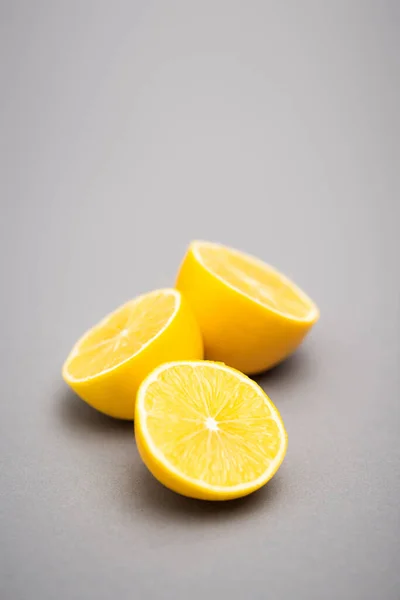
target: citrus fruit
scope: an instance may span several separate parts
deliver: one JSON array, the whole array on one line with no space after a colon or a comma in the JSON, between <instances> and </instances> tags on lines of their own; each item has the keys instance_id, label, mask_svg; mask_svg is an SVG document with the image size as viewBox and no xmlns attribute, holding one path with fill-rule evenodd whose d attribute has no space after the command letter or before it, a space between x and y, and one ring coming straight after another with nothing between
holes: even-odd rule
<instances>
[{"instance_id":1,"label":"citrus fruit","mask_svg":"<svg viewBox=\"0 0 400 600\"><path fill-rule=\"evenodd\" d=\"M277 364L294 351L319 317L318 309L311 299L292 282L273 268L253 257L233 249L218 244L197 241L191 244L182 263L177 277L176 286L188 300L193 309L202 332L206 359L221 361L248 374L260 372Z\"/></svg>"},{"instance_id":2,"label":"citrus fruit","mask_svg":"<svg viewBox=\"0 0 400 600\"><path fill-rule=\"evenodd\" d=\"M135 414L135 434L139 453L150 471L161 483L176 492L186 496L209 500L227 500L247 495L264 485L277 471L285 455L287 444L287 437L283 423L276 408L262 389L245 375L223 364L206 361L181 361L164 364L155 369L143 382L138 390Z\"/></svg>"},{"instance_id":3,"label":"citrus fruit","mask_svg":"<svg viewBox=\"0 0 400 600\"><path fill-rule=\"evenodd\" d=\"M185 359L201 359L203 355L203 346L199 328L191 309L186 301L177 290L165 289L151 292L140 296L125 304L107 316L84 335L74 346L63 367L62 373L65 380L78 395L93 407L110 416L123 419L133 419L136 393L139 385L148 373L165 361Z\"/></svg>"}]
</instances>

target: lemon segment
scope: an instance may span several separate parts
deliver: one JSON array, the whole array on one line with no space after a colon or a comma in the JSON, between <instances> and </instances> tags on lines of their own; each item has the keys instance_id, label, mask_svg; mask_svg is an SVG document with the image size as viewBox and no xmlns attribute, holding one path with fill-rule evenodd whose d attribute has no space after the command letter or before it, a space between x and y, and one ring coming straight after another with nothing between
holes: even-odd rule
<instances>
[{"instance_id":1,"label":"lemon segment","mask_svg":"<svg viewBox=\"0 0 400 600\"><path fill-rule=\"evenodd\" d=\"M125 304L109 315L87 332L74 346L63 367L63 378L81 398L100 411L110 416L123 419L133 419L136 393L141 382L155 367L166 361L184 359L201 359L203 355L203 346L200 330L191 309L186 301L177 290L166 289L151 292L138 297Z\"/></svg>"},{"instance_id":2,"label":"lemon segment","mask_svg":"<svg viewBox=\"0 0 400 600\"><path fill-rule=\"evenodd\" d=\"M287 437L282 420L276 408L268 397L258 385L240 372L221 364L207 361L182 361L162 365L146 378L138 391L135 418L135 432L137 445L143 460L149 469L160 482L180 494L196 498L212 500L225 500L239 497L249 494L263 486L277 471L285 455L287 444Z\"/></svg>"},{"instance_id":3,"label":"lemon segment","mask_svg":"<svg viewBox=\"0 0 400 600\"><path fill-rule=\"evenodd\" d=\"M286 277L268 265L253 257L233 249L218 244L197 241L191 244L183 260L176 281L176 286L187 298L195 314L203 335L206 359L221 361L248 374L261 372L281 362L295 350L319 318L319 310L309 297Z\"/></svg>"}]
</instances>

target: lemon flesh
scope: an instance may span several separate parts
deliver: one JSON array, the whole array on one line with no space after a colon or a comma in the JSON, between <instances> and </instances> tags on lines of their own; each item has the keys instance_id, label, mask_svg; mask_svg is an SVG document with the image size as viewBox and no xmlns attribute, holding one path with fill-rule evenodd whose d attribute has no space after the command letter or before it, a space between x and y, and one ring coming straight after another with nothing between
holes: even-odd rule
<instances>
[{"instance_id":1,"label":"lemon flesh","mask_svg":"<svg viewBox=\"0 0 400 600\"><path fill-rule=\"evenodd\" d=\"M191 359L200 359L204 356L200 330L191 309L185 300L177 290L166 289L151 292L138 297L120 307L87 332L74 346L63 367L63 377L79 396L95 408L110 416L125 419L133 419L136 393L141 382L156 366L168 360Z\"/></svg>"},{"instance_id":2,"label":"lemon flesh","mask_svg":"<svg viewBox=\"0 0 400 600\"><path fill-rule=\"evenodd\" d=\"M169 488L181 494L195 498L222 500L235 498L249 494L264 485L277 471L285 455L287 444L287 438L283 422L275 406L259 386L243 374L224 365L206 361L167 363L156 369L141 385L137 398L135 421L135 431L138 448L145 463L156 478Z\"/></svg>"}]
</instances>

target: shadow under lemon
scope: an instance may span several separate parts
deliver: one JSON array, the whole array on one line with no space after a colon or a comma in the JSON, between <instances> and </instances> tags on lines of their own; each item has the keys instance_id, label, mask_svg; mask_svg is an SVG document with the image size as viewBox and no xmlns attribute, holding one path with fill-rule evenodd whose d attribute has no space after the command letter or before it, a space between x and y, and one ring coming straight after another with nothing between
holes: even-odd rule
<instances>
[{"instance_id":1,"label":"shadow under lemon","mask_svg":"<svg viewBox=\"0 0 400 600\"><path fill-rule=\"evenodd\" d=\"M313 371L313 366L315 362L308 343L301 347L286 359L277 365L265 371L250 377L262 387L265 385L271 385L275 387L282 385L286 387L300 382L308 378Z\"/></svg>"},{"instance_id":2,"label":"shadow under lemon","mask_svg":"<svg viewBox=\"0 0 400 600\"><path fill-rule=\"evenodd\" d=\"M176 521L197 520L201 521L237 517L244 513L252 513L256 511L271 508L274 504L278 504L281 493L282 482L281 477L276 476L272 479L261 489L245 497L227 501L215 501L199 500L179 495L164 486L154 478L137 456L136 464L131 472L131 477L124 495L124 509L128 511L137 510L143 513L162 518L174 519Z\"/></svg>"},{"instance_id":3,"label":"shadow under lemon","mask_svg":"<svg viewBox=\"0 0 400 600\"><path fill-rule=\"evenodd\" d=\"M108 435L112 434L131 435L133 438L133 425L132 421L121 420L106 416L90 406L65 384L57 395L57 408L61 421L68 429L87 434Z\"/></svg>"}]
</instances>

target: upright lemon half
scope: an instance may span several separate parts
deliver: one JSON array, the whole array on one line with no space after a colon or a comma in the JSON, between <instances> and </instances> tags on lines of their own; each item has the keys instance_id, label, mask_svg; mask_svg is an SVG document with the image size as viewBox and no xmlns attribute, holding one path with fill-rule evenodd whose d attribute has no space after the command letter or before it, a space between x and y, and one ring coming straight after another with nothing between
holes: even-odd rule
<instances>
[{"instance_id":1,"label":"upright lemon half","mask_svg":"<svg viewBox=\"0 0 400 600\"><path fill-rule=\"evenodd\" d=\"M185 496L210 500L227 500L247 495L264 485L277 471L284 457L287 446L287 438L284 426L276 407L258 385L240 372L221 364L205 361L183 361L161 365L146 378L138 390L135 418L135 432L138 449L143 460L154 476L167 487Z\"/></svg>"},{"instance_id":2,"label":"upright lemon half","mask_svg":"<svg viewBox=\"0 0 400 600\"><path fill-rule=\"evenodd\" d=\"M133 419L136 393L141 382L154 368L166 361L186 359L201 359L203 355L203 348L200 330L190 307L178 291L171 289L164 289L151 292L133 299L110 314L85 334L74 346L63 367L62 373L65 380L81 398L98 410L110 416L123 419Z\"/></svg>"},{"instance_id":3,"label":"upright lemon half","mask_svg":"<svg viewBox=\"0 0 400 600\"><path fill-rule=\"evenodd\" d=\"M319 317L318 308L307 295L286 277L260 260L236 250L212 243L198 241L191 244L178 273L176 287L185 295L194 311L203 335L206 359L224 362L248 374L253 374L268 369L283 360L297 348Z\"/></svg>"}]
</instances>

